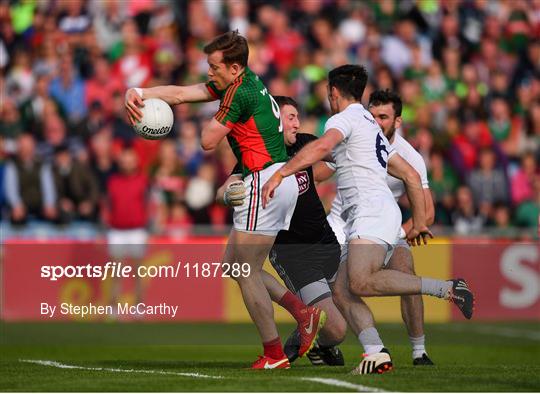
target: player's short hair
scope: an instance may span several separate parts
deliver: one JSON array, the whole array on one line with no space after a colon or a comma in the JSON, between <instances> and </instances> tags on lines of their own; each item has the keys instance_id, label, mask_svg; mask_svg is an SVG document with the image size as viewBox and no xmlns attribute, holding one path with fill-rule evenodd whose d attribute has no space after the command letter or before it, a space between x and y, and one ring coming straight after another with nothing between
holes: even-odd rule
<instances>
[{"instance_id":1,"label":"player's short hair","mask_svg":"<svg viewBox=\"0 0 540 394\"><path fill-rule=\"evenodd\" d=\"M281 108L286 105L290 105L294 107L297 111L299 111L299 107L297 102L292 98L288 96L273 96L276 102L280 108Z\"/></svg>"},{"instance_id":2,"label":"player's short hair","mask_svg":"<svg viewBox=\"0 0 540 394\"><path fill-rule=\"evenodd\" d=\"M402 116L402 101L400 97L396 92L387 89L385 90L378 90L374 91L370 94L368 107L374 107L382 105L391 104L394 110L395 116L396 117Z\"/></svg>"},{"instance_id":3,"label":"player's short hair","mask_svg":"<svg viewBox=\"0 0 540 394\"><path fill-rule=\"evenodd\" d=\"M243 67L247 67L249 54L249 50L246 38L240 35L237 30L233 31L230 31L215 38L203 48L204 53L208 55L216 51L222 51L223 55L223 63L230 65L237 63Z\"/></svg>"},{"instance_id":4,"label":"player's short hair","mask_svg":"<svg viewBox=\"0 0 540 394\"><path fill-rule=\"evenodd\" d=\"M335 87L343 96L357 100L355 101L360 101L367 83L368 77L367 71L363 66L357 65L343 65L330 71L328 77L328 83L330 88Z\"/></svg>"}]
</instances>

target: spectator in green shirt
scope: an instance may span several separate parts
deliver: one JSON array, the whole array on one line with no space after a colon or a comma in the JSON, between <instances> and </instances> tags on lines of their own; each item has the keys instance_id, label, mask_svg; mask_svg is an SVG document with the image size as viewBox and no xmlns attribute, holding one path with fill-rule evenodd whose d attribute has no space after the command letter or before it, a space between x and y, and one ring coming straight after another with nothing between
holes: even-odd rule
<instances>
[{"instance_id":1,"label":"spectator in green shirt","mask_svg":"<svg viewBox=\"0 0 540 394\"><path fill-rule=\"evenodd\" d=\"M533 198L522 203L518 206L515 215L515 221L517 225L521 227L525 227L531 229L537 229L539 221L540 213L540 174L536 174L533 184L534 194Z\"/></svg>"}]
</instances>

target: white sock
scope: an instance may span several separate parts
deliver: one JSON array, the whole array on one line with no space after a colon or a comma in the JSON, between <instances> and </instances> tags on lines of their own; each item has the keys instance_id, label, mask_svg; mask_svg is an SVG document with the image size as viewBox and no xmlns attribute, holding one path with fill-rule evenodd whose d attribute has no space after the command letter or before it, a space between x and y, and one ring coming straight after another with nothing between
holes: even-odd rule
<instances>
[{"instance_id":1,"label":"white sock","mask_svg":"<svg viewBox=\"0 0 540 394\"><path fill-rule=\"evenodd\" d=\"M438 280L429 278L425 278L421 277L421 293L424 294L434 296L440 298L445 298L448 294L452 287L452 281L448 281Z\"/></svg>"},{"instance_id":2,"label":"white sock","mask_svg":"<svg viewBox=\"0 0 540 394\"><path fill-rule=\"evenodd\" d=\"M421 358L423 354L427 352L425 348L425 335L423 335L419 337L413 337L409 336L409 339L412 346L412 359Z\"/></svg>"},{"instance_id":3,"label":"white sock","mask_svg":"<svg viewBox=\"0 0 540 394\"><path fill-rule=\"evenodd\" d=\"M370 327L360 332L358 338L360 342L364 348L364 352L369 355L380 352L384 347L384 345L375 327Z\"/></svg>"}]
</instances>

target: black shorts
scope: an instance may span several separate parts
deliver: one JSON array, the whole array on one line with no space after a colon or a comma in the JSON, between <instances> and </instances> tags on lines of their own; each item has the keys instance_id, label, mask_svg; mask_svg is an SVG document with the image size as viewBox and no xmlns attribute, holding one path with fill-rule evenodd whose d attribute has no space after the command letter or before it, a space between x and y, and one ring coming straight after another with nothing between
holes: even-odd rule
<instances>
[{"instance_id":1,"label":"black shorts","mask_svg":"<svg viewBox=\"0 0 540 394\"><path fill-rule=\"evenodd\" d=\"M340 262L341 248L333 232L330 228L317 243L286 243L274 244L269 257L271 264L289 289L299 295L306 304L312 304L331 295L328 283L332 283L335 279Z\"/></svg>"}]
</instances>

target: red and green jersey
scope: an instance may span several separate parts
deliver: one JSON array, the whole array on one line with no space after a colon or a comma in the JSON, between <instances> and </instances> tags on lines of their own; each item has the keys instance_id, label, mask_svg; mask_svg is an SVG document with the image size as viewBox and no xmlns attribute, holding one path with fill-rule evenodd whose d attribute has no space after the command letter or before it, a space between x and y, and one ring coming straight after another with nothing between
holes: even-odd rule
<instances>
[{"instance_id":1,"label":"red and green jersey","mask_svg":"<svg viewBox=\"0 0 540 394\"><path fill-rule=\"evenodd\" d=\"M213 82L208 82L207 87L209 91L216 99L220 99L220 107L214 118L219 122L231 129L227 137L231 147L239 163L242 163L244 177L250 173L261 170L275 163L288 161L288 157L285 145L280 118L279 107L259 78L247 67L244 72L231 83L225 90L221 91L216 88Z\"/></svg>"}]
</instances>

